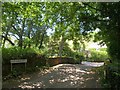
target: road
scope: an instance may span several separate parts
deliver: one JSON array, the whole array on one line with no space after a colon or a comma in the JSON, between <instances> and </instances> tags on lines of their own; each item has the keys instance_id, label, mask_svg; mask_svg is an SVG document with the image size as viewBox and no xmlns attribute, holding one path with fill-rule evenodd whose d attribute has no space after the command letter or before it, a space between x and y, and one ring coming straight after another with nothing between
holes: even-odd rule
<instances>
[{"instance_id":1,"label":"road","mask_svg":"<svg viewBox=\"0 0 120 90\"><path fill-rule=\"evenodd\" d=\"M101 88L100 82L99 81L100 79L96 73L93 69L94 68L102 66L104 63L87 62L82 62L82 64L61 64L54 66L49 69L47 69L41 72L37 72L35 73L22 76L21 79L17 80L19 79L14 80L10 80L3 82L3 88L19 88L17 87L24 88Z\"/></svg>"}]
</instances>

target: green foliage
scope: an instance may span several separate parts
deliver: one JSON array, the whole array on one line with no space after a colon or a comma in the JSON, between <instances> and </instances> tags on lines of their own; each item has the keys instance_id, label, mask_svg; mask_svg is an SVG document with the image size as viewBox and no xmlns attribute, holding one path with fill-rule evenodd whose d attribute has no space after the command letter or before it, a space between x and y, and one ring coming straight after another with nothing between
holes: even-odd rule
<instances>
[{"instance_id":1,"label":"green foliage","mask_svg":"<svg viewBox=\"0 0 120 90\"><path fill-rule=\"evenodd\" d=\"M119 21L120 15L119 16L120 7L120 2L116 3L90 3L72 2L66 3L56 2L52 3L48 2L44 3L40 2L39 3L33 2L3 2L2 5L2 31L3 29L2 36L2 46L4 47L7 41L12 45L18 47L8 48L2 48L3 68L5 64L10 64L10 60L12 59L27 58L28 60L29 66L38 66L45 63L46 62L40 63L39 60L40 57L44 61L46 54L49 56L49 54L66 56L70 56L76 58L77 61L79 58L83 59L83 54L82 56L78 54L80 48L84 46L84 41L89 41L89 37L91 37L90 33L88 32L91 32L95 30L95 28L100 28L100 30L95 36L95 41L100 41L100 44L106 44L108 48L108 53L111 59L116 62L120 62L120 47L119 49L120 41L119 43L120 37L120 32L119 34L120 24L119 26L120 20ZM106 52L107 51L102 50L98 51L94 50L91 50L91 59L89 60L100 61L105 61L108 56ZM46 30L48 30L51 29L55 31L52 35L52 39L53 39L52 44L48 43L48 42L51 38L48 38ZM75 51L72 51L65 43L65 42L68 38L68 40L73 40L74 47L73 47ZM11 40L13 36L15 38L15 42ZM40 50L34 49L30 49L34 47L37 48L41 49ZM50 46L51 50L48 50ZM42 54L42 57L38 54ZM119 76L119 73L115 74ZM10 68L9 66L6 68Z\"/></svg>"},{"instance_id":2,"label":"green foliage","mask_svg":"<svg viewBox=\"0 0 120 90\"><path fill-rule=\"evenodd\" d=\"M108 59L109 57L107 53L106 49L101 49L99 50L93 49L90 50L91 55L89 59L87 60L94 61L104 61Z\"/></svg>"},{"instance_id":3,"label":"green foliage","mask_svg":"<svg viewBox=\"0 0 120 90\"><path fill-rule=\"evenodd\" d=\"M24 64L17 64L13 65L13 70L11 73L10 66L10 60L19 59L27 59L27 65L26 72L31 72L37 70L37 68L39 68L46 65L46 59L47 59L45 55L41 54L40 53L37 49L33 49L29 48L22 49L19 47L12 47L10 48L2 48L2 71L3 77L10 75L10 74L14 77L15 77L23 73L24 72L25 72Z\"/></svg>"},{"instance_id":4,"label":"green foliage","mask_svg":"<svg viewBox=\"0 0 120 90\"><path fill-rule=\"evenodd\" d=\"M99 6L100 10L101 8L100 12L100 16L103 20L98 24L98 26L101 30L96 34L95 38L98 42L99 40L102 45L106 44L108 48L108 53L112 62L111 64L107 65L106 69L105 69L107 73L107 77L106 81L105 81L110 88L120 88L119 85L120 87L119 83L120 85L119 78L120 80L119 73L120 75L120 70L118 70L119 65L120 61L120 46L119 48L120 42L120 35L119 31L120 26L117 24L120 23L120 21L117 19L120 18L119 12L120 10L120 2L116 3L110 2L112 3L100 3ZM118 64L115 64L116 63Z\"/></svg>"},{"instance_id":5,"label":"green foliage","mask_svg":"<svg viewBox=\"0 0 120 90\"><path fill-rule=\"evenodd\" d=\"M106 82L104 83L107 83L110 88L120 88L120 80L119 82L120 78L120 71L119 66L120 64L118 63L110 63L112 64L108 64L105 66L106 74L106 79L105 77Z\"/></svg>"},{"instance_id":6,"label":"green foliage","mask_svg":"<svg viewBox=\"0 0 120 90\"><path fill-rule=\"evenodd\" d=\"M40 55L41 50L40 52L38 48L38 51L37 49L33 49L29 48L22 49L19 47L14 47L10 48L2 48L2 53L3 63L2 61L3 65L6 64L10 64L10 60L15 59L27 59L28 60L28 64L35 64L36 65L37 64L38 65L37 61L38 62L45 62L46 58L44 54L43 55L43 51ZM38 60L41 59L41 61Z\"/></svg>"},{"instance_id":7,"label":"green foliage","mask_svg":"<svg viewBox=\"0 0 120 90\"><path fill-rule=\"evenodd\" d=\"M112 61L114 61L119 62L120 60L120 47L119 49L120 41L119 43L120 35L119 30L120 26L118 24L120 21L117 19L120 18L119 12L120 10L120 2L116 3L112 3L112 2L110 3L101 3L99 4L99 8L101 9L100 13L100 17L104 20L102 21L98 24L98 27L101 29L97 34L95 38L96 40L100 41L101 44L106 44L108 48L108 54L109 54Z\"/></svg>"},{"instance_id":8,"label":"green foliage","mask_svg":"<svg viewBox=\"0 0 120 90\"><path fill-rule=\"evenodd\" d=\"M25 58L29 59L35 56L36 53L35 50L27 48L26 49L22 49L19 47L13 47L9 48L2 48L2 52L3 64L7 64L10 63L11 58L12 59L25 59Z\"/></svg>"},{"instance_id":9,"label":"green foliage","mask_svg":"<svg viewBox=\"0 0 120 90\"><path fill-rule=\"evenodd\" d=\"M17 77L20 75L21 75L22 72L19 70L19 71L15 69L13 69L11 73L11 76L16 78Z\"/></svg>"},{"instance_id":10,"label":"green foliage","mask_svg":"<svg viewBox=\"0 0 120 90\"><path fill-rule=\"evenodd\" d=\"M62 56L69 57L74 57L74 50L73 52L67 43L64 43L64 46L62 52Z\"/></svg>"},{"instance_id":11,"label":"green foliage","mask_svg":"<svg viewBox=\"0 0 120 90\"><path fill-rule=\"evenodd\" d=\"M66 39L73 40L74 42L79 41L83 41L83 40L87 34L86 30L88 31L93 30L93 22L85 18L89 18L92 19L96 10L92 9L89 7L84 3L72 2L67 3L63 3L57 2L51 3L45 2L47 3L43 3L29 2L31 3L25 2L19 2L15 3L5 2L1 5L3 6L2 10L3 14L2 13L3 21L3 34L1 34L5 36L3 39L3 47L6 41L12 41L11 35L12 36L15 38L16 38L16 43L14 42L12 43L21 47L36 47L41 49L41 46L48 44L49 43L45 42L50 40L47 37L46 31L47 29L51 29L55 31L54 34L55 38L59 39L62 36L65 40L63 41L66 41ZM80 48L78 44L74 44L77 45L76 49ZM90 5L96 6L96 4L90 3ZM10 38L8 39L10 40L5 40L5 38ZM97 12L95 16L98 15ZM86 37L87 39L89 38L87 37ZM8 20L9 18L9 22Z\"/></svg>"},{"instance_id":12,"label":"green foliage","mask_svg":"<svg viewBox=\"0 0 120 90\"><path fill-rule=\"evenodd\" d=\"M100 83L102 87L106 88L110 88L110 84L109 86L108 82L105 78L105 68L106 67L102 66L95 69L95 70L98 75L100 79Z\"/></svg>"},{"instance_id":13,"label":"green foliage","mask_svg":"<svg viewBox=\"0 0 120 90\"><path fill-rule=\"evenodd\" d=\"M78 53L76 53L74 59L75 57L75 63L81 64L81 62L85 59L83 55L84 54Z\"/></svg>"}]
</instances>

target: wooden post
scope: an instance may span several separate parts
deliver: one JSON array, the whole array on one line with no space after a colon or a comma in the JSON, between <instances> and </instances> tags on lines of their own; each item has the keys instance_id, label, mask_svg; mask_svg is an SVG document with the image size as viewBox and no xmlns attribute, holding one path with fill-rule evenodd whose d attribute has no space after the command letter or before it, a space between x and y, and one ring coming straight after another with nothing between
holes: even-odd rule
<instances>
[{"instance_id":1,"label":"wooden post","mask_svg":"<svg viewBox=\"0 0 120 90\"><path fill-rule=\"evenodd\" d=\"M11 64L11 72L12 70L12 62Z\"/></svg>"},{"instance_id":2,"label":"wooden post","mask_svg":"<svg viewBox=\"0 0 120 90\"><path fill-rule=\"evenodd\" d=\"M26 70L26 62L25 64L25 72Z\"/></svg>"}]
</instances>

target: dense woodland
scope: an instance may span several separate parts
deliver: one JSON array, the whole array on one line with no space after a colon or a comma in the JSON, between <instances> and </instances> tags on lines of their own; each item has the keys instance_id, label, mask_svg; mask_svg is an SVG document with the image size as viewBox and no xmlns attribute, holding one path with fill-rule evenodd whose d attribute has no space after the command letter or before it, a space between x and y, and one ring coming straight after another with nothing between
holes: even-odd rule
<instances>
[{"instance_id":1,"label":"dense woodland","mask_svg":"<svg viewBox=\"0 0 120 90\"><path fill-rule=\"evenodd\" d=\"M3 70L4 72L4 65L5 65L9 64L9 60L12 59L27 58L30 62L30 66L33 65L33 66L45 64L46 58L54 56L59 57L70 57L78 59L79 58L84 59L84 53L81 53L85 50L86 44L84 43L91 41L92 39L95 43L96 42L98 41L100 45L106 45L108 54L107 58L109 57L112 63L108 64L106 68L109 72L108 76L107 81L106 81L109 87L115 87L115 88L119 87L120 71L118 67L120 62L120 46L119 48L120 42L120 24L119 26L120 20L120 3L99 3L71 2L13 2L2 2L2 43L1 47L2 47L3 66ZM73 46L72 47L66 42L72 41ZM99 28L99 32L95 33L95 28ZM105 58L104 62L107 59ZM100 58L103 57L102 55ZM9 72L9 69L8 71L5 72Z\"/></svg>"}]
</instances>

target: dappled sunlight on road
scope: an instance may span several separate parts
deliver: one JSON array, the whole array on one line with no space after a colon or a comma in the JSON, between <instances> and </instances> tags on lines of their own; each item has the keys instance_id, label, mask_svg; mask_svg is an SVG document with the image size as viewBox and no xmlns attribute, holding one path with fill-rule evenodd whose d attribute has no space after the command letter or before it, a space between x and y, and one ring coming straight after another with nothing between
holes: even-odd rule
<instances>
[{"instance_id":1,"label":"dappled sunlight on road","mask_svg":"<svg viewBox=\"0 0 120 90\"><path fill-rule=\"evenodd\" d=\"M35 74L29 76L23 77L21 79L21 83L20 83L17 85L13 87L28 88L97 88L101 87L99 83L99 79L94 71L92 70L91 69L96 66L98 67L98 66L102 65L102 63L98 64L99 63L85 63L85 62L81 64L61 64L51 67L48 71L47 69L43 72L39 72Z\"/></svg>"},{"instance_id":2,"label":"dappled sunlight on road","mask_svg":"<svg viewBox=\"0 0 120 90\"><path fill-rule=\"evenodd\" d=\"M81 63L87 66L98 67L99 67L105 64L103 63L105 62L98 62L100 63L96 62L84 62L86 61L83 62Z\"/></svg>"},{"instance_id":3,"label":"dappled sunlight on road","mask_svg":"<svg viewBox=\"0 0 120 90\"><path fill-rule=\"evenodd\" d=\"M24 82L24 83L18 86L19 87L24 89L25 88L41 88L42 86L46 86L42 84L44 83L40 82L34 83L30 83Z\"/></svg>"},{"instance_id":4,"label":"dappled sunlight on road","mask_svg":"<svg viewBox=\"0 0 120 90\"><path fill-rule=\"evenodd\" d=\"M30 78L31 77L27 77L25 78L21 78L21 81L29 80Z\"/></svg>"}]
</instances>

